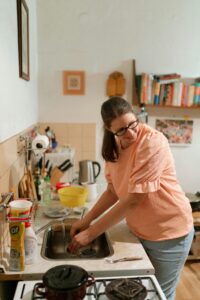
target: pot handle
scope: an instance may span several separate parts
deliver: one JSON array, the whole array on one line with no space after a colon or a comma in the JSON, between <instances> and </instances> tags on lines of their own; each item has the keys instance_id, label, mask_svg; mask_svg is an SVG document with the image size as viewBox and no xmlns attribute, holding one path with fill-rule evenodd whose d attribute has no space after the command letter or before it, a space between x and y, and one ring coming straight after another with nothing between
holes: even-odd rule
<instances>
[{"instance_id":1,"label":"pot handle","mask_svg":"<svg viewBox=\"0 0 200 300\"><path fill-rule=\"evenodd\" d=\"M87 280L86 286L88 287L94 284L95 282L95 278L93 276L89 275L88 278L88 282Z\"/></svg>"},{"instance_id":2,"label":"pot handle","mask_svg":"<svg viewBox=\"0 0 200 300\"><path fill-rule=\"evenodd\" d=\"M36 283L35 286L35 290L37 293L38 294L44 297L45 299L46 295L46 292L40 290L40 289L44 289L44 287L45 287L43 283Z\"/></svg>"},{"instance_id":3,"label":"pot handle","mask_svg":"<svg viewBox=\"0 0 200 300\"><path fill-rule=\"evenodd\" d=\"M95 180L97 178L101 170L101 167L99 163L95 161L92 161L94 173ZM97 166L97 174L95 174L95 166Z\"/></svg>"}]
</instances>

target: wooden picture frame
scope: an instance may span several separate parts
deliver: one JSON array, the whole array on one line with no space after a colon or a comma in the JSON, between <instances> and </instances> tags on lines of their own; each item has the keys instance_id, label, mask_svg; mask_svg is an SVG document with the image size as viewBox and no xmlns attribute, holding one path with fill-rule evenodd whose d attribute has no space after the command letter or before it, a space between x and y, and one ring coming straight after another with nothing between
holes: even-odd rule
<instances>
[{"instance_id":1,"label":"wooden picture frame","mask_svg":"<svg viewBox=\"0 0 200 300\"><path fill-rule=\"evenodd\" d=\"M17 0L17 12L18 32L18 46L19 66L19 77L24 79L25 80L29 81L30 79L29 55L29 12L27 4L26 4L25 0Z\"/></svg>"},{"instance_id":2,"label":"wooden picture frame","mask_svg":"<svg viewBox=\"0 0 200 300\"><path fill-rule=\"evenodd\" d=\"M63 94L66 95L84 95L85 93L85 72L83 71L63 71Z\"/></svg>"}]
</instances>

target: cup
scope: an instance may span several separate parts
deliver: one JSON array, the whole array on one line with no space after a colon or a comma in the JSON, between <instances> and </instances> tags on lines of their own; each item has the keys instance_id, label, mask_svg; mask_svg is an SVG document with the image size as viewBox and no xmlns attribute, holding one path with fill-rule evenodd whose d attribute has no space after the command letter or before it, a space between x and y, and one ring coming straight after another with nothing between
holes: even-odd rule
<instances>
[{"instance_id":1,"label":"cup","mask_svg":"<svg viewBox=\"0 0 200 300\"><path fill-rule=\"evenodd\" d=\"M85 185L88 191L88 195L87 200L90 201L94 201L97 197L98 196L97 185L96 183L89 183Z\"/></svg>"},{"instance_id":2,"label":"cup","mask_svg":"<svg viewBox=\"0 0 200 300\"><path fill-rule=\"evenodd\" d=\"M10 207L10 215L11 217L24 218L28 218L30 213L31 205L32 207L32 202L24 199L20 199L18 200L14 200L9 203Z\"/></svg>"}]
</instances>

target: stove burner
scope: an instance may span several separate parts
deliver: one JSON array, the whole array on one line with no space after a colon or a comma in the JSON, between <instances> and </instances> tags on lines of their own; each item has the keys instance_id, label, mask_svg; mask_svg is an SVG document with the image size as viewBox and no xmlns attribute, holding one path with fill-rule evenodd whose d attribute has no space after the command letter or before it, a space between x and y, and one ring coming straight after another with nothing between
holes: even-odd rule
<instances>
[{"instance_id":1,"label":"stove burner","mask_svg":"<svg viewBox=\"0 0 200 300\"><path fill-rule=\"evenodd\" d=\"M90 248L86 248L84 249L80 252L80 255L83 257L96 257L96 253L95 249Z\"/></svg>"},{"instance_id":2,"label":"stove burner","mask_svg":"<svg viewBox=\"0 0 200 300\"><path fill-rule=\"evenodd\" d=\"M108 298L112 300L142 300L146 298L147 292L146 288L142 285L141 280L134 279L130 279L124 278L126 279L118 279L111 282L106 286L106 290L105 291Z\"/></svg>"}]
</instances>

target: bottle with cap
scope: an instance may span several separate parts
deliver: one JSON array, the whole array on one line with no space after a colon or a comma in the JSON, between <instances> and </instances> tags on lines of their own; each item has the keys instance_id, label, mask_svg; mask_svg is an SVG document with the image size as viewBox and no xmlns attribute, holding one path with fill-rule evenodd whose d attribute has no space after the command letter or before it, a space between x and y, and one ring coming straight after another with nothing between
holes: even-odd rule
<instances>
[{"instance_id":1,"label":"bottle with cap","mask_svg":"<svg viewBox=\"0 0 200 300\"><path fill-rule=\"evenodd\" d=\"M23 271L25 267L24 247L24 240L25 228L24 223L20 222L13 222L9 223L9 228L11 240L10 255L10 270L13 271Z\"/></svg>"},{"instance_id":2,"label":"bottle with cap","mask_svg":"<svg viewBox=\"0 0 200 300\"><path fill-rule=\"evenodd\" d=\"M37 258L37 237L32 227L30 222L26 222L25 225L24 245L25 255L25 264L33 264L36 262Z\"/></svg>"}]
</instances>

